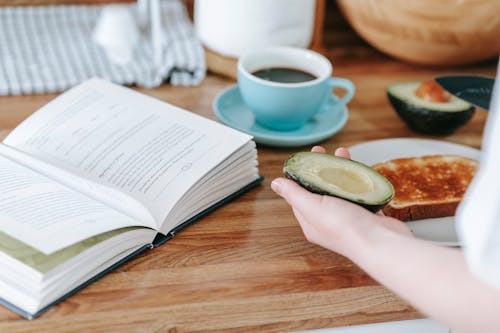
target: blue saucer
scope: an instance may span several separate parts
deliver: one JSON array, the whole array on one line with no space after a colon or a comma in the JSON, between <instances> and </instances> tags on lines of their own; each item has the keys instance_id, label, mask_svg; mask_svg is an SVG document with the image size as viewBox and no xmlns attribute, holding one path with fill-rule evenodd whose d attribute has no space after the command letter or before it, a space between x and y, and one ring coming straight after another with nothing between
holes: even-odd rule
<instances>
[{"instance_id":1,"label":"blue saucer","mask_svg":"<svg viewBox=\"0 0 500 333\"><path fill-rule=\"evenodd\" d=\"M345 125L348 117L348 112L345 106L339 107L334 105L334 96L332 95L331 102L326 103L323 110L317 114L302 127L296 130L288 131L278 131L266 128L257 123L252 112L244 103L237 85L233 85L218 94L213 103L213 109L215 114L222 123L253 136L255 141L261 144L273 146L286 147L303 146L324 140L336 133Z\"/></svg>"}]
</instances>

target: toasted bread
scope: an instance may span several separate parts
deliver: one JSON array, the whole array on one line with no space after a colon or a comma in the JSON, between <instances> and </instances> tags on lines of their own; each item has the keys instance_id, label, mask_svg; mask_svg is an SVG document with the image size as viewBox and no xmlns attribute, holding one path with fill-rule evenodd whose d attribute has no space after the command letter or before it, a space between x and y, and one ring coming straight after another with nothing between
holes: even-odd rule
<instances>
[{"instance_id":1,"label":"toasted bread","mask_svg":"<svg viewBox=\"0 0 500 333\"><path fill-rule=\"evenodd\" d=\"M383 210L384 214L405 221L449 216L453 216L468 186L478 167L478 161L466 157L451 155L430 155L428 156L396 159L377 164L371 167L387 178L392 184L395 190L395 196Z\"/></svg>"}]
</instances>

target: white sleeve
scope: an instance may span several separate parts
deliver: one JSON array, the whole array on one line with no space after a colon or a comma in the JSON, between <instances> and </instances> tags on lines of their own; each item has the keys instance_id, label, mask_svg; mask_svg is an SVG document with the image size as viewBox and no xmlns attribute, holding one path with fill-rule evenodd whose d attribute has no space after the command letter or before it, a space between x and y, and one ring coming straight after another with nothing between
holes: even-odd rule
<instances>
[{"instance_id":1,"label":"white sleeve","mask_svg":"<svg viewBox=\"0 0 500 333\"><path fill-rule=\"evenodd\" d=\"M483 138L483 147L479 169L465 195L464 199L458 209L456 216L458 236L461 240L465 257L471 271L480 279L500 289L500 81L500 62L497 77Z\"/></svg>"}]
</instances>

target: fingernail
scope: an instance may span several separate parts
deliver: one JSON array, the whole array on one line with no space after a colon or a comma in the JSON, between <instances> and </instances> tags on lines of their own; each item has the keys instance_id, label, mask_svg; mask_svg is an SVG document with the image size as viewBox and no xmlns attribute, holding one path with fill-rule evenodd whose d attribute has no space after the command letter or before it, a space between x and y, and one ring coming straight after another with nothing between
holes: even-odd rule
<instances>
[{"instance_id":1,"label":"fingernail","mask_svg":"<svg viewBox=\"0 0 500 333\"><path fill-rule=\"evenodd\" d=\"M271 183L271 188L278 194L280 194L281 184L282 186L282 181L279 179L274 179Z\"/></svg>"}]
</instances>

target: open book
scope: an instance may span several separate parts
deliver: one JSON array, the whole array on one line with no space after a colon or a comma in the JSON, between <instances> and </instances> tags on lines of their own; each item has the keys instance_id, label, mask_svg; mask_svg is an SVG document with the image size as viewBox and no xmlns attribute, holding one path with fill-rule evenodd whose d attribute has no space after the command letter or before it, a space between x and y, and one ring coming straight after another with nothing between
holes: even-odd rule
<instances>
[{"instance_id":1,"label":"open book","mask_svg":"<svg viewBox=\"0 0 500 333\"><path fill-rule=\"evenodd\" d=\"M251 137L213 121L126 88L96 79L92 79L64 93L33 114L10 133L0 146L0 302L28 318L34 317L134 256L169 240L173 234L210 211L261 182L258 172L256 147Z\"/></svg>"}]
</instances>

